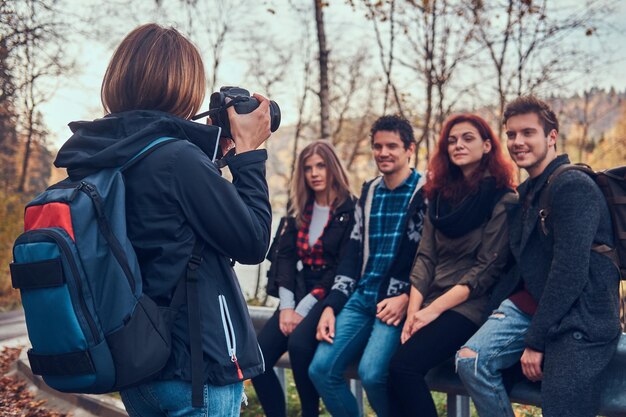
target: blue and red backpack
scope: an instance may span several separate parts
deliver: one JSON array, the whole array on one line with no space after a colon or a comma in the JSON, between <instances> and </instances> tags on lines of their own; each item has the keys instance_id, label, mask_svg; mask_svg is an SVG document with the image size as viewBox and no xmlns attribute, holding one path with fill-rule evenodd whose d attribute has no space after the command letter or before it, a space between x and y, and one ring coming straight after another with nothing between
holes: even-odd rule
<instances>
[{"instance_id":1,"label":"blue and red backpack","mask_svg":"<svg viewBox=\"0 0 626 417\"><path fill-rule=\"evenodd\" d=\"M141 273L135 252L126 231L124 170L159 147L175 139L162 137L152 142L122 167L101 170L78 181L66 179L50 187L25 206L24 232L16 239L13 249L13 262L10 266L13 287L20 290L31 347L27 353L33 373L42 376L47 385L59 391L85 393L102 393L116 391L154 378L165 365L170 355L171 345L170 327L178 308L185 298L182 284L178 285L171 306L160 307L142 292ZM188 266L188 274L200 264L199 249L195 248Z\"/></svg>"}]
</instances>

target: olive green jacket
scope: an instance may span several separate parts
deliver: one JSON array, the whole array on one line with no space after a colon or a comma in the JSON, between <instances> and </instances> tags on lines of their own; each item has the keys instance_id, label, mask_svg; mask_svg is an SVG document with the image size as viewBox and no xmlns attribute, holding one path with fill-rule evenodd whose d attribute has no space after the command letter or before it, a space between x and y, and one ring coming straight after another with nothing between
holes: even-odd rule
<instances>
[{"instance_id":1,"label":"olive green jacket","mask_svg":"<svg viewBox=\"0 0 626 417\"><path fill-rule=\"evenodd\" d=\"M490 290L503 273L510 256L507 222L506 205L517 203L517 194L511 192L504 195L495 206L489 219L481 226L458 238L451 238L436 230L426 215L423 232L410 277L411 283L424 297L423 307L427 306L436 299L456 285L467 285L470 289L469 299L452 309L480 326L482 323L483 313L488 301Z\"/></svg>"}]
</instances>

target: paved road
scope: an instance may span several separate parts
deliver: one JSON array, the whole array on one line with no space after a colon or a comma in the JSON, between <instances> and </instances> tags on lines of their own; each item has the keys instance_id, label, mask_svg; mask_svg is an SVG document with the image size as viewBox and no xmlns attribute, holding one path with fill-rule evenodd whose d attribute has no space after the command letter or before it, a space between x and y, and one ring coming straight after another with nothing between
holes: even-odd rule
<instances>
[{"instance_id":1,"label":"paved road","mask_svg":"<svg viewBox=\"0 0 626 417\"><path fill-rule=\"evenodd\" d=\"M23 310L20 309L18 310L2 313L0 313L0 341L11 339L21 336L26 335L26 327L24 319L24 315Z\"/></svg>"}]
</instances>

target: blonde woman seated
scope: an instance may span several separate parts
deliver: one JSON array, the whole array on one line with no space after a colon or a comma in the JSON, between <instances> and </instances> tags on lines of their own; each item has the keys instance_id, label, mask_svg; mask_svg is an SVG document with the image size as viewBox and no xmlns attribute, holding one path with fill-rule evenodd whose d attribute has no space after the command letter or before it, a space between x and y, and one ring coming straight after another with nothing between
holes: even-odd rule
<instances>
[{"instance_id":1,"label":"blonde woman seated","mask_svg":"<svg viewBox=\"0 0 626 417\"><path fill-rule=\"evenodd\" d=\"M302 404L302 417L317 416L319 407L319 395L308 376L308 369L318 343L315 336L317 326L323 307L320 302L329 291L334 281L335 271L347 242L352 224L354 205L346 174L331 144L326 141L317 141L304 148L299 156L291 190L291 214L284 220L283 229L279 233L277 254L273 262L268 284L268 294L280 296L280 306L261 331L258 338L266 363L266 372L251 379L267 417L278 417L286 415L284 394L273 367L284 352L289 351L296 386Z\"/></svg>"}]
</instances>

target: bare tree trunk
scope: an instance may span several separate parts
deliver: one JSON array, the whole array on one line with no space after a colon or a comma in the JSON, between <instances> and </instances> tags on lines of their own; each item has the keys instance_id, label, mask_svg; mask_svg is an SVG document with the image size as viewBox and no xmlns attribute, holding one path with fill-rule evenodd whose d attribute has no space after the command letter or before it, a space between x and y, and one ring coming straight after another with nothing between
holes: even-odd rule
<instances>
[{"instance_id":1,"label":"bare tree trunk","mask_svg":"<svg viewBox=\"0 0 626 417\"><path fill-rule=\"evenodd\" d=\"M426 160L430 160L430 137L433 108L434 68L434 59L437 31L436 32L437 18L436 1L433 1L432 8L429 12L425 11L423 15L425 36L424 45L424 75L426 94L426 109L424 114L423 123L422 134L420 139L420 143L424 143L426 147ZM418 161L416 148L415 166L417 166ZM430 15L430 23L428 20Z\"/></svg>"},{"instance_id":2,"label":"bare tree trunk","mask_svg":"<svg viewBox=\"0 0 626 417\"><path fill-rule=\"evenodd\" d=\"M351 172L358 156L360 155L364 148L368 150L370 137L368 133L370 120L366 115L371 115L372 111L372 105L374 102L373 98L365 101L367 103L367 107L364 111L364 117L360 118L356 131L355 138L356 138L349 152L348 156L343 160L347 160L346 167L347 171ZM371 91L369 96L373 95L373 91Z\"/></svg>"},{"instance_id":3,"label":"bare tree trunk","mask_svg":"<svg viewBox=\"0 0 626 417\"><path fill-rule=\"evenodd\" d=\"M210 92L216 91L217 83L217 76L219 68L221 61L221 51L224 45L224 42L227 31L227 26L225 25L212 46L213 51L212 70L212 76L208 87Z\"/></svg>"},{"instance_id":4,"label":"bare tree trunk","mask_svg":"<svg viewBox=\"0 0 626 417\"><path fill-rule=\"evenodd\" d=\"M406 117L402 102L396 86L392 79L392 72L394 61L396 61L395 52L395 28L396 24L395 17L395 0L391 0L389 14L384 17L385 21L389 22L390 29L389 36L389 51L385 59L385 50L377 19L376 8L380 7L380 3L372 4L366 1L366 6L370 12L377 42L379 49L379 57L386 80L384 96L383 114L387 113L390 89L393 96L398 112L402 117Z\"/></svg>"},{"instance_id":5,"label":"bare tree trunk","mask_svg":"<svg viewBox=\"0 0 626 417\"><path fill-rule=\"evenodd\" d=\"M472 11L474 15L474 25L478 30L480 43L487 49L490 59L494 65L497 81L497 91L499 101L497 119L502 117L506 101L506 88L504 80L504 65L510 38L512 34L514 24L513 15L514 0L508 0L508 4L506 8L506 22L503 33L503 39L498 43L502 46L498 52L496 49L497 41L491 38L484 27L485 23L482 18L480 7L473 6ZM502 124L498 122L498 138L502 139L503 128Z\"/></svg>"},{"instance_id":6,"label":"bare tree trunk","mask_svg":"<svg viewBox=\"0 0 626 417\"><path fill-rule=\"evenodd\" d=\"M33 161L37 162L33 155L34 145L42 146L46 135L39 110L40 106L51 98L56 87L46 87L46 81L57 80L63 75L70 75L74 65L68 58L63 47L68 43L66 35L60 22L61 14L55 9L53 0L29 0L25 2L24 17L17 19L16 31L20 33L20 41L13 44L10 52L17 67L12 74L15 78L15 85L21 99L19 108L16 113L18 117L16 126L17 138L25 141L21 164L21 174L15 176L18 192L26 192L29 178L47 181L44 174L33 172Z\"/></svg>"},{"instance_id":7,"label":"bare tree trunk","mask_svg":"<svg viewBox=\"0 0 626 417\"><path fill-rule=\"evenodd\" d=\"M292 178L295 172L295 168L297 156L298 143L302 133L305 124L304 117L306 101L308 95L309 87L310 69L311 65L309 60L305 58L304 73L304 82L303 89L298 108L298 119L294 135L294 144L292 149L292 153L290 173L290 178Z\"/></svg>"},{"instance_id":8,"label":"bare tree trunk","mask_svg":"<svg viewBox=\"0 0 626 417\"><path fill-rule=\"evenodd\" d=\"M33 64L32 59L30 34L28 34L27 39L24 45L24 64L25 78L23 103L27 121L26 132L26 139L24 153L22 161L22 170L17 189L22 194L25 190L29 162L31 155L31 146L34 134L34 114L36 105L34 95L34 83L36 78L33 74ZM35 17L35 9L32 2L30 6L31 17Z\"/></svg>"},{"instance_id":9,"label":"bare tree trunk","mask_svg":"<svg viewBox=\"0 0 626 417\"><path fill-rule=\"evenodd\" d=\"M505 33L503 41L502 48L499 58L495 62L498 80L498 84L499 106L498 120L502 120L506 101L506 88L504 84L504 65L506 57L506 53L513 27L513 21L512 17L513 11L513 0L509 0L507 8L507 23L505 29ZM502 141L503 133L503 124L498 122L498 138Z\"/></svg>"},{"instance_id":10,"label":"bare tree trunk","mask_svg":"<svg viewBox=\"0 0 626 417\"><path fill-rule=\"evenodd\" d=\"M27 136L26 141L24 147L24 153L22 163L22 171L19 182L17 191L22 193L26 191L26 182L28 170L29 162L31 155L31 147L33 139L34 134L33 119L33 110L31 107L28 114L28 123Z\"/></svg>"},{"instance_id":11,"label":"bare tree trunk","mask_svg":"<svg viewBox=\"0 0 626 417\"><path fill-rule=\"evenodd\" d=\"M590 91L586 90L584 93L583 111L581 123L582 125L582 129L578 152L578 162L584 162L585 151L587 144L589 128L590 123L589 116L590 99L591 97Z\"/></svg>"},{"instance_id":12,"label":"bare tree trunk","mask_svg":"<svg viewBox=\"0 0 626 417\"><path fill-rule=\"evenodd\" d=\"M319 49L319 68L320 88L318 93L320 100L320 135L322 139L330 139L330 99L329 92L328 69L328 60L329 52L327 48L323 16L323 4L322 0L313 0L315 7L317 34Z\"/></svg>"},{"instance_id":13,"label":"bare tree trunk","mask_svg":"<svg viewBox=\"0 0 626 417\"><path fill-rule=\"evenodd\" d=\"M467 26L467 20L457 12L464 2L449 0L431 0L422 2L408 2L411 6L405 14L399 13L397 20L411 47L409 51L416 55L398 54L396 60L402 65L415 71L423 86L424 99L419 122L421 133L417 144L426 150L426 160L431 157L433 142L433 132L438 131L452 106L447 96L450 80L461 64L476 54L467 48L467 43L474 35L473 25ZM411 16L405 15L413 11ZM416 165L418 154L416 150Z\"/></svg>"},{"instance_id":14,"label":"bare tree trunk","mask_svg":"<svg viewBox=\"0 0 626 417\"><path fill-rule=\"evenodd\" d=\"M424 144L426 149L426 160L428 161L430 158L431 149L430 151L430 127L432 116L432 96L433 86L432 82L428 82L426 88L426 109L424 114L424 118L422 124L422 133L418 143L420 144ZM418 149L416 148L415 162L415 166L417 166Z\"/></svg>"},{"instance_id":15,"label":"bare tree trunk","mask_svg":"<svg viewBox=\"0 0 626 417\"><path fill-rule=\"evenodd\" d=\"M292 151L291 159L290 176L290 181L294 174L298 152L298 146L304 124L304 109L306 101L307 93L308 89L306 85L305 85L298 112L298 120L296 125L296 129L294 135L294 141ZM287 202L287 210L290 202Z\"/></svg>"},{"instance_id":16,"label":"bare tree trunk","mask_svg":"<svg viewBox=\"0 0 626 417\"><path fill-rule=\"evenodd\" d=\"M342 105L335 104L335 108L339 108L338 112L336 109L337 116L334 117L334 128L332 132L331 142L336 146L345 139L345 135L341 135L344 125L347 121L350 109L355 107L353 98L360 88L368 83L364 81L362 70L369 54L367 48L360 48L353 57L352 55L348 64L348 72L347 85L334 85L335 88L341 92ZM339 66L340 62L336 61L335 68ZM335 80L341 78L338 76L331 77ZM333 100L334 104L340 100Z\"/></svg>"},{"instance_id":17,"label":"bare tree trunk","mask_svg":"<svg viewBox=\"0 0 626 417\"><path fill-rule=\"evenodd\" d=\"M260 281L261 279L261 268L262 264L258 264L257 268L256 285L255 283L254 298L255 300L259 300ZM265 303L262 304L265 305Z\"/></svg>"}]
</instances>

